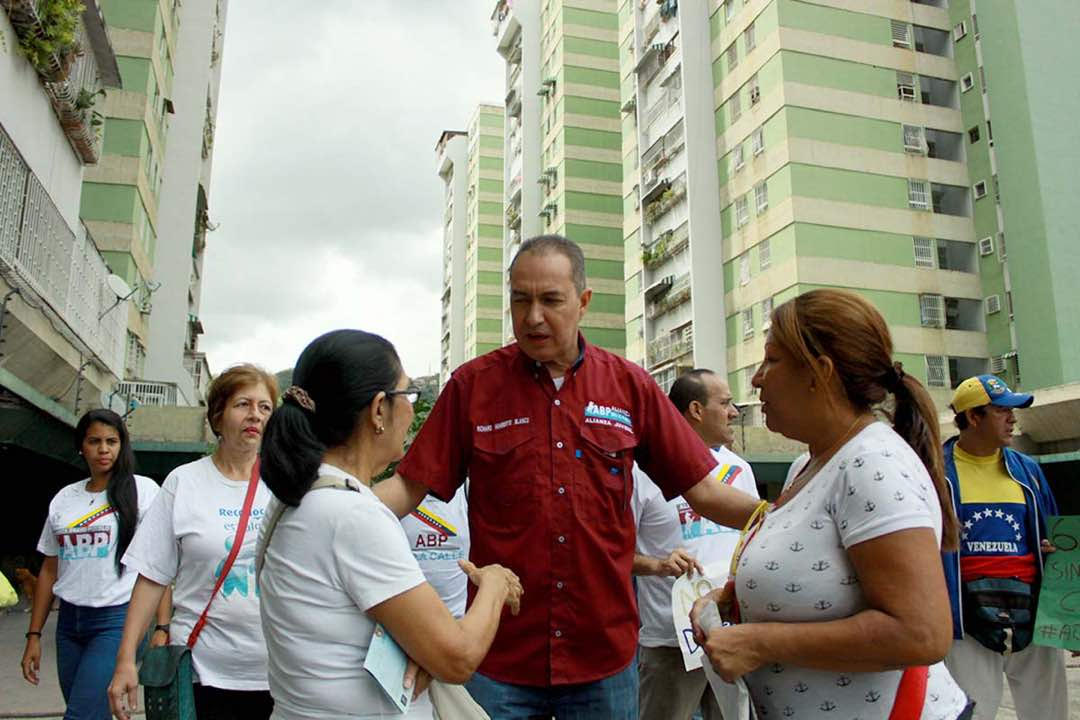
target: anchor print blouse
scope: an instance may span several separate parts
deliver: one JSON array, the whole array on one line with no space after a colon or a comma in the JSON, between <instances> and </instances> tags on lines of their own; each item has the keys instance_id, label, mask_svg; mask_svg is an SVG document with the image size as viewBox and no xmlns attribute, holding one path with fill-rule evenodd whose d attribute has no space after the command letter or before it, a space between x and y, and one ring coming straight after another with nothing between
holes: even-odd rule
<instances>
[{"instance_id":1,"label":"anchor print blouse","mask_svg":"<svg viewBox=\"0 0 1080 720\"><path fill-rule=\"evenodd\" d=\"M875 422L851 439L793 499L769 514L741 557L735 576L736 596L743 622L813 622L846 618L866 608L866 602L846 549L860 542L908 528L931 527L941 542L941 511L931 478L914 450L887 425ZM886 720L892 708L902 672L832 672L771 663L745 676L758 716L764 720L843 719ZM954 720L966 705L966 697L941 663L931 667L922 720ZM793 464L788 477L789 483L808 459L805 455Z\"/></svg>"}]
</instances>

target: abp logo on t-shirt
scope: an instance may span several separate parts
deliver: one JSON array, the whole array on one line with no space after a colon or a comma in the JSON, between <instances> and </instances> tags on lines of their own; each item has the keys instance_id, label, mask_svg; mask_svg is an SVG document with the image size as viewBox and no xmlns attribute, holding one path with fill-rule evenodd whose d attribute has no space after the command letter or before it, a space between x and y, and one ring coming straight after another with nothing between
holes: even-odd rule
<instances>
[{"instance_id":1,"label":"abp logo on t-shirt","mask_svg":"<svg viewBox=\"0 0 1080 720\"><path fill-rule=\"evenodd\" d=\"M67 560L76 560L92 558L105 558L109 556L112 540L110 527L104 527L97 529L77 529L71 532L58 533L56 537L60 558Z\"/></svg>"}]
</instances>

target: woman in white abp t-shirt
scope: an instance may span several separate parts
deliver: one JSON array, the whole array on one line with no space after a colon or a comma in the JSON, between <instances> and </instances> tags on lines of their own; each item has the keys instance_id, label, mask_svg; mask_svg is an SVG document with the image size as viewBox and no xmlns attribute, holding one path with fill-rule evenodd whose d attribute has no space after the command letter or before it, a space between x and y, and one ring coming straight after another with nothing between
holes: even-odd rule
<instances>
[{"instance_id":1,"label":"woman in white abp t-shirt","mask_svg":"<svg viewBox=\"0 0 1080 720\"><path fill-rule=\"evenodd\" d=\"M23 676L30 683L38 685L41 654L40 639L54 596L61 598L56 633L56 660L59 682L66 706L65 718L108 720L110 714L105 690L110 679L136 573L124 568L119 560L159 490L154 480L133 474L135 460L127 430L120 415L104 408L85 412L75 428L77 450L89 467L90 477L63 487L52 500L37 548L46 557L38 574L22 666Z\"/></svg>"},{"instance_id":2,"label":"woman in white abp t-shirt","mask_svg":"<svg viewBox=\"0 0 1080 720\"><path fill-rule=\"evenodd\" d=\"M167 478L158 497L123 558L124 565L139 572L109 694L114 714L127 719L134 705L138 683L134 657L139 635L149 619L149 613L168 585L173 585L174 614L169 628L171 644L184 645L208 602L232 547L265 426L277 402L276 378L252 365L236 365L215 378L208 392L207 416L219 442L213 455L176 468ZM272 711L266 672L266 649L261 629L254 561L256 537L270 493L259 479L242 545L209 609L206 622L191 653L196 679L194 687L195 709L199 720L265 720Z\"/></svg>"}]
</instances>

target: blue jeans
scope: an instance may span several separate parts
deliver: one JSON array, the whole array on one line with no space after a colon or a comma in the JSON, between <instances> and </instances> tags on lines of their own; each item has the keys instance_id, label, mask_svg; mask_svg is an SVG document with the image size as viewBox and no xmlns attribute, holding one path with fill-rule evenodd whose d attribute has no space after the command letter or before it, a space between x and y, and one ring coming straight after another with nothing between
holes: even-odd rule
<instances>
[{"instance_id":1,"label":"blue jeans","mask_svg":"<svg viewBox=\"0 0 1080 720\"><path fill-rule=\"evenodd\" d=\"M638 720L638 681L636 659L627 668L612 676L588 683L537 687L502 683L476 672L466 686L470 694L493 719L503 720L533 718L554 718L558 720L594 720L601 717L607 720Z\"/></svg>"},{"instance_id":2,"label":"blue jeans","mask_svg":"<svg viewBox=\"0 0 1080 720\"><path fill-rule=\"evenodd\" d=\"M111 716L107 693L107 688L113 674L128 604L98 608L77 606L61 600L56 632L58 678L66 705L65 720L108 720Z\"/></svg>"}]
</instances>

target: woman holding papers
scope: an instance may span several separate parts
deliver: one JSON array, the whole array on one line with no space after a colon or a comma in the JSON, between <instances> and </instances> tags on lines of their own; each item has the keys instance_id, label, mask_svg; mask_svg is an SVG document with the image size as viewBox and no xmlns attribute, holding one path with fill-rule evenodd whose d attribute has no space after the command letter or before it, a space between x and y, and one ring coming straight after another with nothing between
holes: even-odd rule
<instances>
[{"instance_id":1,"label":"woman holding papers","mask_svg":"<svg viewBox=\"0 0 1080 720\"><path fill-rule=\"evenodd\" d=\"M951 614L938 550L957 544L957 523L946 497L936 411L922 383L892 364L892 340L882 316L863 298L843 291L817 289L775 309L762 363L751 383L759 390L768 428L809 445L810 454L796 461L776 505L764 507L752 518L732 562L734 582L711 598L741 623L703 633L695 623L703 602L694 607L695 630L715 671L727 681L743 676L759 716L811 718L860 717L866 720L969 717L972 708L941 662L951 643ZM891 396L892 424L879 421L874 411Z\"/></svg>"},{"instance_id":2,"label":"woman holding papers","mask_svg":"<svg viewBox=\"0 0 1080 720\"><path fill-rule=\"evenodd\" d=\"M516 611L522 588L515 573L496 565L478 568L463 560L462 567L478 589L464 618L456 621L423 576L396 516L371 493L371 480L402 455L405 435L414 417L412 405L418 394L403 371L393 345L381 337L357 330L338 330L317 338L301 353L283 404L270 421L262 449L262 475L274 495L259 542L262 621L269 654L269 683L275 702L273 718L370 717L397 715L409 699L386 694L395 681L372 667L369 649L385 650L387 632L428 674L450 683L463 683L479 664L493 641L504 604ZM426 695L412 703L404 717L432 718L432 707Z\"/></svg>"}]
</instances>

